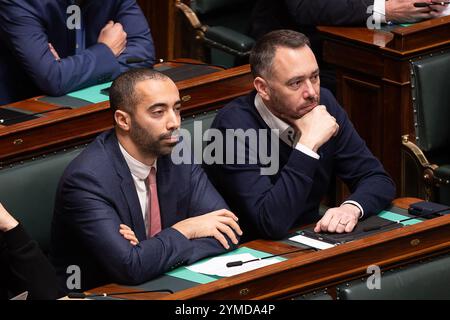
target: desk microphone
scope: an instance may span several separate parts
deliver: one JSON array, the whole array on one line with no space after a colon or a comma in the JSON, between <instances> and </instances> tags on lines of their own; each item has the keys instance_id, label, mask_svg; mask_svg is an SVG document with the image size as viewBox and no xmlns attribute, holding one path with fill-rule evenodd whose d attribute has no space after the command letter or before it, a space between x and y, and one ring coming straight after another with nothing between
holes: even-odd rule
<instances>
[{"instance_id":1,"label":"desk microphone","mask_svg":"<svg viewBox=\"0 0 450 320\"><path fill-rule=\"evenodd\" d=\"M387 223L383 225L376 226L364 228L363 231L365 232L377 230L382 228L390 226L396 224L408 221L414 219L418 218L425 217L432 215L438 214L446 211L450 211L449 207L444 209L432 212L428 212L424 214L418 215L404 219Z\"/></svg>"},{"instance_id":2,"label":"desk microphone","mask_svg":"<svg viewBox=\"0 0 450 320\"><path fill-rule=\"evenodd\" d=\"M17 116L10 118L4 118L0 119L0 125L4 124L5 122L19 120L23 118L27 118L31 116L39 115L55 111L60 110L69 109L73 109L70 107L65 106L67 107L60 107L44 111L40 112L33 113L29 114L25 114Z\"/></svg>"},{"instance_id":3,"label":"desk microphone","mask_svg":"<svg viewBox=\"0 0 450 320\"><path fill-rule=\"evenodd\" d=\"M149 293L162 292L166 292L171 294L175 293L171 290L167 289L161 289L159 290L149 290L141 291L129 292L131 291L126 292L106 293L92 294L88 294L81 292L72 292L68 293L67 297L71 299L82 299L94 297L104 297L122 295L129 295L134 294Z\"/></svg>"},{"instance_id":4,"label":"desk microphone","mask_svg":"<svg viewBox=\"0 0 450 320\"><path fill-rule=\"evenodd\" d=\"M225 265L228 267L233 267L240 266L246 263L263 260L266 259L281 256L290 254L298 252L313 250L316 251L316 249L314 248L302 248L304 249L300 249L292 251L285 253L278 254L274 255L270 255L262 258L258 258L250 260L244 261L235 261L229 262Z\"/></svg>"}]
</instances>

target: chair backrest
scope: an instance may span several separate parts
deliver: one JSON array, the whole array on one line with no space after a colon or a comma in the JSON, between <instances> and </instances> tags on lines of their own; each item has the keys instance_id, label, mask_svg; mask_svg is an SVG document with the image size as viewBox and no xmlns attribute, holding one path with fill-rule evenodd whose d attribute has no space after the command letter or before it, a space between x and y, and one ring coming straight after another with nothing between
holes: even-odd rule
<instances>
[{"instance_id":1,"label":"chair backrest","mask_svg":"<svg viewBox=\"0 0 450 320\"><path fill-rule=\"evenodd\" d=\"M338 299L347 300L384 300L407 299L418 299L427 300L450 299L450 254L442 256L385 272L381 276L380 288L368 288L366 279L360 279L347 283L341 285L337 287L337 295Z\"/></svg>"},{"instance_id":2,"label":"chair backrest","mask_svg":"<svg viewBox=\"0 0 450 320\"><path fill-rule=\"evenodd\" d=\"M426 152L433 152L437 150L450 150L450 51L444 51L436 53L411 61L411 79L416 137L416 143L420 149Z\"/></svg>"},{"instance_id":3,"label":"chair backrest","mask_svg":"<svg viewBox=\"0 0 450 320\"><path fill-rule=\"evenodd\" d=\"M204 43L211 48L209 56L211 63L229 67L242 64L247 63L249 53L255 42L254 39L249 36L252 10L256 0L192 0L190 4L191 9L196 13L201 22L205 26Z\"/></svg>"},{"instance_id":4,"label":"chair backrest","mask_svg":"<svg viewBox=\"0 0 450 320\"><path fill-rule=\"evenodd\" d=\"M19 220L33 239L37 241L44 252L48 252L50 241L50 230L56 191L60 178L66 167L85 147L82 146L49 154L5 167L0 168L0 201L11 214Z\"/></svg>"},{"instance_id":5,"label":"chair backrest","mask_svg":"<svg viewBox=\"0 0 450 320\"><path fill-rule=\"evenodd\" d=\"M247 4L255 1L251 0L191 0L190 7L197 13L203 15L205 14L217 12L225 9L232 8L239 10L239 6Z\"/></svg>"},{"instance_id":6,"label":"chair backrest","mask_svg":"<svg viewBox=\"0 0 450 320\"><path fill-rule=\"evenodd\" d=\"M222 26L243 34L248 35L250 27L250 18L251 12L256 0L192 0L190 6L193 11L198 15L202 23L212 27L217 26Z\"/></svg>"}]
</instances>

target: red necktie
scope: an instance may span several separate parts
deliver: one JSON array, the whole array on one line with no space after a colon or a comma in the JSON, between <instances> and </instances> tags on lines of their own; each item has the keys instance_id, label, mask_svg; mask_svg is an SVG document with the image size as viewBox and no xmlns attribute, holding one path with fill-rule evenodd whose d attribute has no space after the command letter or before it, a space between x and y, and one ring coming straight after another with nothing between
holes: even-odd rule
<instances>
[{"instance_id":1,"label":"red necktie","mask_svg":"<svg viewBox=\"0 0 450 320\"><path fill-rule=\"evenodd\" d=\"M159 204L158 199L156 179L156 168L152 167L149 174L148 179L149 186L148 207L148 219L149 223L148 228L148 238L152 237L156 234L161 231L161 221Z\"/></svg>"}]
</instances>

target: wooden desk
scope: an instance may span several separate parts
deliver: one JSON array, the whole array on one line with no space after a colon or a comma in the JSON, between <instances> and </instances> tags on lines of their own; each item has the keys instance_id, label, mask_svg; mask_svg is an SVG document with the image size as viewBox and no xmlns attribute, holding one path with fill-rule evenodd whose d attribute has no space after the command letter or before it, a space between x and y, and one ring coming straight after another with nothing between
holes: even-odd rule
<instances>
[{"instance_id":1,"label":"wooden desk","mask_svg":"<svg viewBox=\"0 0 450 320\"><path fill-rule=\"evenodd\" d=\"M113 127L113 117L109 107L109 101L74 109L53 111L45 114L39 118L7 126L0 125L0 165L16 161L21 158L28 158L32 155L39 154L69 145L88 141L101 132ZM180 96L183 102L181 113L183 117L220 107L236 97L247 94L253 89L252 78L249 66L245 65L181 81L176 82L180 92ZM34 98L7 105L15 108L35 112L40 112L53 109L58 106L36 100L41 97ZM181 64L166 63L167 66L177 67Z\"/></svg>"},{"instance_id":2,"label":"wooden desk","mask_svg":"<svg viewBox=\"0 0 450 320\"><path fill-rule=\"evenodd\" d=\"M332 296L336 285L345 281L367 276L366 270L369 265L376 264L383 270L415 261L425 257L441 254L450 251L450 214L414 225L385 232L337 246L326 250L317 251L300 252L290 255L288 260L272 265L229 278L223 278L213 282L170 294L153 293L122 296L128 299L217 299L285 299L325 287ZM243 245L251 248L275 254L284 253L299 249L284 243L262 240L256 240ZM110 285L90 290L91 293L131 291L130 289L115 285ZM404 209L408 208L409 204L421 200L410 198L395 200L394 205Z\"/></svg>"},{"instance_id":3,"label":"wooden desk","mask_svg":"<svg viewBox=\"0 0 450 320\"><path fill-rule=\"evenodd\" d=\"M348 113L357 130L372 151L382 162L387 171L392 175L400 192L401 180L400 159L401 137L404 133L414 135L410 79L409 61L420 56L445 49L450 47L450 16L418 23L409 27L399 27L389 32L353 27L318 27L324 40L323 47L323 59L335 67L337 72L337 98Z\"/></svg>"}]
</instances>

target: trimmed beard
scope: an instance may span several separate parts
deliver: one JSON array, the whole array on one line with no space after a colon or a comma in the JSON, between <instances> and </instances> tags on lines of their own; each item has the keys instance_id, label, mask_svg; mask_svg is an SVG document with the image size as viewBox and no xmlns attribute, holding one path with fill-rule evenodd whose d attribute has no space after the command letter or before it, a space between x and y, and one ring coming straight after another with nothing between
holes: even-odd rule
<instances>
[{"instance_id":1,"label":"trimmed beard","mask_svg":"<svg viewBox=\"0 0 450 320\"><path fill-rule=\"evenodd\" d=\"M139 124L133 116L132 119L132 125L130 129L130 137L141 153L146 155L158 157L170 154L173 148L177 143L174 143L163 145L163 140L171 136L174 132L169 132L161 135L155 139L148 133L148 131L141 126Z\"/></svg>"}]
</instances>

